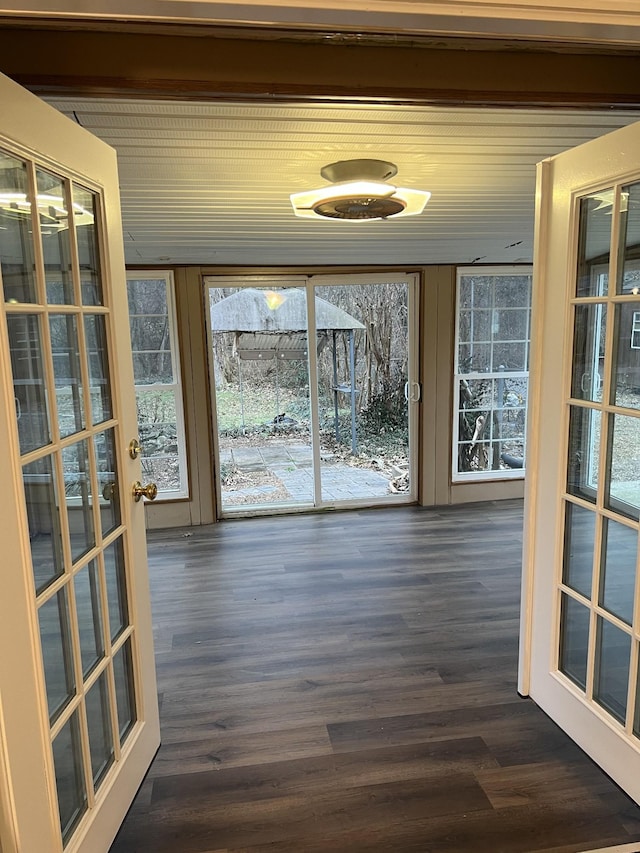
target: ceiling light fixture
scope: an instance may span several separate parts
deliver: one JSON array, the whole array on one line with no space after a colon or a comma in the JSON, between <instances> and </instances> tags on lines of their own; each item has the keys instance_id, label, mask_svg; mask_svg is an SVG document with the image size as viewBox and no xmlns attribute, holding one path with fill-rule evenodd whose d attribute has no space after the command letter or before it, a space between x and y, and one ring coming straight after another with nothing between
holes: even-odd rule
<instances>
[{"instance_id":1,"label":"ceiling light fixture","mask_svg":"<svg viewBox=\"0 0 640 853\"><path fill-rule=\"evenodd\" d=\"M385 182L397 174L397 167L393 163L372 159L356 159L329 164L321 169L321 175L332 184L318 189L291 194L290 198L296 216L305 218L342 220L359 222L395 218L418 214L422 212L431 194L425 191L397 187Z\"/></svg>"}]
</instances>

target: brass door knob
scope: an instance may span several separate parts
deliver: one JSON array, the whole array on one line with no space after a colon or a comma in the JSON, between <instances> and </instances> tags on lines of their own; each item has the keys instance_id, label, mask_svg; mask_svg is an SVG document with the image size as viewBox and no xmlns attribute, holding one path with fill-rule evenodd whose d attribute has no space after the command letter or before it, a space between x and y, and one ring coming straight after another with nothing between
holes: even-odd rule
<instances>
[{"instance_id":1,"label":"brass door knob","mask_svg":"<svg viewBox=\"0 0 640 853\"><path fill-rule=\"evenodd\" d=\"M134 460L139 457L142 453L142 448L138 440L134 438L130 441L128 449L129 454L130 458Z\"/></svg>"},{"instance_id":2,"label":"brass door knob","mask_svg":"<svg viewBox=\"0 0 640 853\"><path fill-rule=\"evenodd\" d=\"M104 485L102 492L103 499L108 502L110 502L114 500L117 494L117 488L115 482L109 482Z\"/></svg>"},{"instance_id":3,"label":"brass door knob","mask_svg":"<svg viewBox=\"0 0 640 853\"><path fill-rule=\"evenodd\" d=\"M144 486L138 481L133 484L132 491L134 499L137 503L143 496L148 500L152 501L156 499L158 491L157 485L154 483L150 483Z\"/></svg>"}]
</instances>

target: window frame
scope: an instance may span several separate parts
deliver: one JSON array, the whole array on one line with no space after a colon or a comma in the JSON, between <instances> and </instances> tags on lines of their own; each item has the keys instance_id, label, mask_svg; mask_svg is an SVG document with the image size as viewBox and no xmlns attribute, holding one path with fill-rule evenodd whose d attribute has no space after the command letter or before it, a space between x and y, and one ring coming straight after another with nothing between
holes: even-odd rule
<instances>
[{"instance_id":1,"label":"window frame","mask_svg":"<svg viewBox=\"0 0 640 853\"><path fill-rule=\"evenodd\" d=\"M462 373L459 368L461 303L461 281L470 275L494 278L501 276L528 276L531 289L533 269L531 265L517 266L497 265L488 267L457 267L456 272L455 297L455 320L453 366L452 437L451 473L452 483L484 482L502 480L522 480L526 475L526 467L469 471L458 471L460 440L459 432L460 406L460 387L462 382L466 380L476 381L480 380L495 381L510 379L525 379L527 384L527 400L524 406L524 419L523 436L525 460L528 405L528 390L529 370L489 371L475 371ZM527 309L527 332L524 341L526 348L525 366L529 364L531 329L531 315L532 301L530 292ZM496 308L494 303L490 309L492 324L490 344L493 348L493 319ZM520 343L518 339L509 343Z\"/></svg>"},{"instance_id":2,"label":"window frame","mask_svg":"<svg viewBox=\"0 0 640 853\"><path fill-rule=\"evenodd\" d=\"M632 316L632 322L630 338L630 345L631 349L640 349L640 311L633 311Z\"/></svg>"},{"instance_id":3,"label":"window frame","mask_svg":"<svg viewBox=\"0 0 640 853\"><path fill-rule=\"evenodd\" d=\"M184 406L184 394L181 365L174 275L172 270L126 270L127 290L132 281L165 281L169 348L173 382L137 384L134 377L134 386L137 403L141 394L156 392L167 392L173 394L176 416L176 432L178 467L180 482L179 489L168 489L158 486L157 503L190 499L190 481L188 469L187 441ZM143 452L140 458L144 470L145 459L153 459L154 456L144 456L144 442L141 441ZM144 314L133 314L129 311L130 327L131 332L131 318L148 316ZM132 354L148 351L135 349L132 339ZM138 419L138 430L142 424Z\"/></svg>"}]
</instances>

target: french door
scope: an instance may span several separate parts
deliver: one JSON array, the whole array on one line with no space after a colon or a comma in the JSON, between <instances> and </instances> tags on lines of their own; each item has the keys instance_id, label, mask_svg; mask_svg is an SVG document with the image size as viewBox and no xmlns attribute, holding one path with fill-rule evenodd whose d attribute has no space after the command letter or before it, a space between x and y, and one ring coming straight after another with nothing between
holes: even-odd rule
<instances>
[{"instance_id":1,"label":"french door","mask_svg":"<svg viewBox=\"0 0 640 853\"><path fill-rule=\"evenodd\" d=\"M521 654L521 686L583 749L639 803L640 797L640 591L639 574L640 456L640 319L640 124L636 124L539 164L537 251L534 269L534 397L530 430L534 459L528 468L526 541Z\"/></svg>"},{"instance_id":2,"label":"french door","mask_svg":"<svg viewBox=\"0 0 640 853\"><path fill-rule=\"evenodd\" d=\"M416 323L416 283L414 275L371 275L205 278L206 319L209 332L209 358L215 432L218 507L222 515L251 514L318 507L370 505L409 502L416 499L416 459L417 405L421 396L417 376Z\"/></svg>"},{"instance_id":3,"label":"french door","mask_svg":"<svg viewBox=\"0 0 640 853\"><path fill-rule=\"evenodd\" d=\"M3 567L0 612L0 845L2 853L103 853L107 851L158 746L159 731L146 560L142 494L153 495L153 489L139 486L140 466L134 440L137 434L115 152L5 77L0 77L3 119L0 137L0 464Z\"/></svg>"}]
</instances>

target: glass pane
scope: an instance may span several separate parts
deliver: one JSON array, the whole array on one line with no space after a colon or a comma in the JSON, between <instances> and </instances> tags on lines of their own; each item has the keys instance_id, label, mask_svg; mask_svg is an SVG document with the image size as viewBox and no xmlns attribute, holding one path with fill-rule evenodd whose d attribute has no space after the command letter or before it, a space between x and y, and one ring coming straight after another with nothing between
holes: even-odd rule
<instances>
[{"instance_id":1,"label":"glass pane","mask_svg":"<svg viewBox=\"0 0 640 853\"><path fill-rule=\"evenodd\" d=\"M42 360L42 344L38 317L33 315L9 315L7 321L13 378L15 403L21 453L25 453L48 444L51 440L50 436L47 401Z\"/></svg>"},{"instance_id":2,"label":"glass pane","mask_svg":"<svg viewBox=\"0 0 640 853\"><path fill-rule=\"evenodd\" d=\"M640 418L618 415L610 415L610 433L609 437L610 455L610 473L606 503L607 507L616 511L623 515L638 520L640 513Z\"/></svg>"},{"instance_id":3,"label":"glass pane","mask_svg":"<svg viewBox=\"0 0 640 853\"><path fill-rule=\"evenodd\" d=\"M136 279L128 277L127 282L128 306L130 316L140 315L163 316L168 314L167 293L167 283L165 279L144 278ZM136 338L132 337L132 345ZM136 274L131 272L129 276Z\"/></svg>"},{"instance_id":4,"label":"glass pane","mask_svg":"<svg viewBox=\"0 0 640 853\"><path fill-rule=\"evenodd\" d=\"M471 308L491 308L493 304L493 282L492 277L478 273L478 276L470 275L465 275L460 277L459 302L460 309Z\"/></svg>"},{"instance_id":5,"label":"glass pane","mask_svg":"<svg viewBox=\"0 0 640 853\"><path fill-rule=\"evenodd\" d=\"M638 536L636 531L616 521L603 518L603 540L600 591L600 604L610 612L631 625L633 616Z\"/></svg>"},{"instance_id":6,"label":"glass pane","mask_svg":"<svg viewBox=\"0 0 640 853\"><path fill-rule=\"evenodd\" d=\"M474 373L489 372L491 369L491 355L492 349L491 344L461 344L458 348L458 367L460 373Z\"/></svg>"},{"instance_id":7,"label":"glass pane","mask_svg":"<svg viewBox=\"0 0 640 853\"><path fill-rule=\"evenodd\" d=\"M155 482L161 492L178 490L182 487L178 441L176 398L174 390L136 390L139 435L142 448L142 469L145 480Z\"/></svg>"},{"instance_id":8,"label":"glass pane","mask_svg":"<svg viewBox=\"0 0 640 853\"><path fill-rule=\"evenodd\" d=\"M98 572L95 562L91 561L88 565L79 571L75 578L75 595L83 674L85 676L89 673L104 655L104 645L101 606L101 598Z\"/></svg>"},{"instance_id":9,"label":"glass pane","mask_svg":"<svg viewBox=\"0 0 640 853\"><path fill-rule=\"evenodd\" d=\"M212 334L212 372L216 387L216 408L220 453L220 474L223 510L246 509L247 505L255 506L292 506L312 503L314 498L307 348L307 307L305 290L301 288L271 290L267 288L232 289L211 287L209 291L209 305ZM316 309L318 314L334 307L317 298ZM350 409L347 402L348 429L351 433ZM236 331L247 327L253 331Z\"/></svg>"},{"instance_id":10,"label":"glass pane","mask_svg":"<svg viewBox=\"0 0 640 853\"><path fill-rule=\"evenodd\" d=\"M596 663L594 685L594 699L614 716L621 723L625 723L631 644L631 638L617 627L598 616L598 622L596 640Z\"/></svg>"},{"instance_id":11,"label":"glass pane","mask_svg":"<svg viewBox=\"0 0 640 853\"><path fill-rule=\"evenodd\" d=\"M596 517L595 513L578 505L566 502L563 579L563 583L590 599L592 583Z\"/></svg>"},{"instance_id":12,"label":"glass pane","mask_svg":"<svg viewBox=\"0 0 640 853\"><path fill-rule=\"evenodd\" d=\"M518 273L520 274L495 275L494 296L494 304L496 308L529 308L531 303L531 273Z\"/></svg>"},{"instance_id":13,"label":"glass pane","mask_svg":"<svg viewBox=\"0 0 640 853\"><path fill-rule=\"evenodd\" d=\"M640 183L623 187L621 202L621 233L624 237L624 241L621 245L621 258L619 264L619 274L617 286L617 293L633 293L633 288L640 286L640 267L638 263L637 249L640 244Z\"/></svg>"},{"instance_id":14,"label":"glass pane","mask_svg":"<svg viewBox=\"0 0 640 853\"><path fill-rule=\"evenodd\" d=\"M328 502L385 499L389 501L404 498L411 487L409 467L408 434L409 407L405 395L405 387L408 380L409 345L408 314L409 290L405 281L382 283L315 287L315 299L318 348L318 391L320 422L320 454L322 499ZM297 367L302 381L308 369L304 361ZM306 474L311 486L312 470L310 465ZM363 468L348 463L360 459ZM301 481L304 473L299 470L296 474ZM483 334L491 332L488 323ZM377 360L383 352L383 363Z\"/></svg>"},{"instance_id":15,"label":"glass pane","mask_svg":"<svg viewBox=\"0 0 640 853\"><path fill-rule=\"evenodd\" d=\"M130 327L134 366L135 385L141 385L157 383L168 384L174 382L174 377L171 354L171 332L169 323L168 288L166 279L127 280L130 321Z\"/></svg>"},{"instance_id":16,"label":"glass pane","mask_svg":"<svg viewBox=\"0 0 640 853\"><path fill-rule=\"evenodd\" d=\"M578 258L576 296L580 297L601 296L607 293L608 281L613 195L613 189L603 191L580 200Z\"/></svg>"},{"instance_id":17,"label":"glass pane","mask_svg":"<svg viewBox=\"0 0 640 853\"><path fill-rule=\"evenodd\" d=\"M114 759L114 752L108 686L106 673L103 673L98 679L86 696L86 707L91 759L93 778L96 790Z\"/></svg>"},{"instance_id":18,"label":"glass pane","mask_svg":"<svg viewBox=\"0 0 640 853\"><path fill-rule=\"evenodd\" d=\"M599 472L599 447L601 424L601 413L593 409L571 406L570 414L567 489L568 493L578 496L595 503Z\"/></svg>"},{"instance_id":19,"label":"glass pane","mask_svg":"<svg viewBox=\"0 0 640 853\"><path fill-rule=\"evenodd\" d=\"M119 730L121 742L125 740L137 718L136 710L131 651L131 641L127 640L121 649L114 655L113 663L116 691Z\"/></svg>"},{"instance_id":20,"label":"glass pane","mask_svg":"<svg viewBox=\"0 0 640 853\"><path fill-rule=\"evenodd\" d=\"M64 843L68 841L76 825L87 808L87 801L82 764L81 746L78 719L78 714L76 711L63 727L53 743L53 753L61 830Z\"/></svg>"},{"instance_id":21,"label":"glass pane","mask_svg":"<svg viewBox=\"0 0 640 853\"><path fill-rule=\"evenodd\" d=\"M73 304L74 300L69 233L69 217L65 186L59 177L37 169L36 175L38 198L38 210L42 240L45 274L47 301L52 304Z\"/></svg>"},{"instance_id":22,"label":"glass pane","mask_svg":"<svg viewBox=\"0 0 640 853\"><path fill-rule=\"evenodd\" d=\"M524 343L506 343L494 342L493 349L493 357L492 370L495 372L502 370L507 371L524 371L528 370L528 344Z\"/></svg>"},{"instance_id":23,"label":"glass pane","mask_svg":"<svg viewBox=\"0 0 640 853\"><path fill-rule=\"evenodd\" d=\"M125 564L122 538L119 538L104 550L103 554L104 558L111 639L114 640L129 623L128 614L127 594Z\"/></svg>"},{"instance_id":24,"label":"glass pane","mask_svg":"<svg viewBox=\"0 0 640 853\"><path fill-rule=\"evenodd\" d=\"M71 545L72 558L74 562L95 545L95 534L92 510L91 483L89 465L87 440L84 440L62 450L63 463L65 482L65 493Z\"/></svg>"},{"instance_id":25,"label":"glass pane","mask_svg":"<svg viewBox=\"0 0 640 853\"><path fill-rule=\"evenodd\" d=\"M459 318L459 340L461 343L470 342L490 342L492 335L492 312L489 310L480 310L476 309L469 311L461 311Z\"/></svg>"},{"instance_id":26,"label":"glass pane","mask_svg":"<svg viewBox=\"0 0 640 853\"><path fill-rule=\"evenodd\" d=\"M602 401L602 390L607 304L590 304L588 305L576 305L574 331L572 387L571 394L573 398L595 401Z\"/></svg>"},{"instance_id":27,"label":"glass pane","mask_svg":"<svg viewBox=\"0 0 640 853\"><path fill-rule=\"evenodd\" d=\"M115 429L110 429L96 435L94 439L98 470L99 492L99 499L102 533L104 537L121 523L120 500L117 479L117 465L115 445Z\"/></svg>"},{"instance_id":28,"label":"glass pane","mask_svg":"<svg viewBox=\"0 0 640 853\"><path fill-rule=\"evenodd\" d=\"M28 183L25 163L5 153L0 150L0 259L5 302L16 302L33 303L37 302L35 270L32 235L33 228L30 202L28 198Z\"/></svg>"},{"instance_id":29,"label":"glass pane","mask_svg":"<svg viewBox=\"0 0 640 853\"><path fill-rule=\"evenodd\" d=\"M86 342L88 357L92 415L93 424L100 423L112 417L111 393L105 316L101 315L90 315L85 317Z\"/></svg>"},{"instance_id":30,"label":"glass pane","mask_svg":"<svg viewBox=\"0 0 640 853\"><path fill-rule=\"evenodd\" d=\"M77 317L70 315L50 315L51 342L56 389L58 420L61 437L65 437L83 429L85 425L83 392L79 351Z\"/></svg>"},{"instance_id":31,"label":"glass pane","mask_svg":"<svg viewBox=\"0 0 640 853\"><path fill-rule=\"evenodd\" d=\"M494 340L501 341L527 341L529 328L529 313L528 309L496 309L493 313L493 334Z\"/></svg>"},{"instance_id":32,"label":"glass pane","mask_svg":"<svg viewBox=\"0 0 640 853\"><path fill-rule=\"evenodd\" d=\"M24 466L23 477L26 507L29 527L29 536L36 593L37 595L48 586L50 582L60 575L64 569L60 523L58 491L53 471L53 457L47 457Z\"/></svg>"},{"instance_id":33,"label":"glass pane","mask_svg":"<svg viewBox=\"0 0 640 853\"><path fill-rule=\"evenodd\" d=\"M561 614L559 668L564 674L584 690L586 689L587 657L589 633L590 612L586 607L576 601L565 593L562 593Z\"/></svg>"},{"instance_id":34,"label":"glass pane","mask_svg":"<svg viewBox=\"0 0 640 853\"><path fill-rule=\"evenodd\" d=\"M75 693L75 681L74 677L68 605L65 588L42 605L39 610L39 622L49 713L52 722Z\"/></svg>"},{"instance_id":35,"label":"glass pane","mask_svg":"<svg viewBox=\"0 0 640 853\"><path fill-rule=\"evenodd\" d=\"M458 451L458 473L488 470L524 469L525 447L526 409L528 389L528 377L514 377L506 375L498 378L460 380L459 392Z\"/></svg>"},{"instance_id":36,"label":"glass pane","mask_svg":"<svg viewBox=\"0 0 640 853\"><path fill-rule=\"evenodd\" d=\"M168 349L160 351L145 352L133 351L133 361L135 381L136 385L169 384L173 382L173 371L171 359L171 351Z\"/></svg>"},{"instance_id":37,"label":"glass pane","mask_svg":"<svg viewBox=\"0 0 640 853\"><path fill-rule=\"evenodd\" d=\"M621 303L616 306L616 329L617 348L613 378L612 398L615 405L627 408L640 409L640 302Z\"/></svg>"},{"instance_id":38,"label":"glass pane","mask_svg":"<svg viewBox=\"0 0 640 853\"><path fill-rule=\"evenodd\" d=\"M88 305L103 305L103 299L97 216L97 195L85 189L74 185L73 190L73 197L74 219L76 227L82 298L83 304Z\"/></svg>"}]
</instances>

